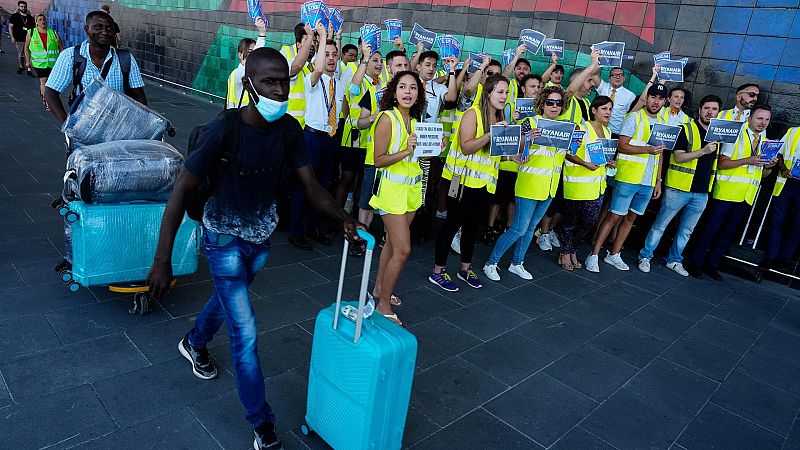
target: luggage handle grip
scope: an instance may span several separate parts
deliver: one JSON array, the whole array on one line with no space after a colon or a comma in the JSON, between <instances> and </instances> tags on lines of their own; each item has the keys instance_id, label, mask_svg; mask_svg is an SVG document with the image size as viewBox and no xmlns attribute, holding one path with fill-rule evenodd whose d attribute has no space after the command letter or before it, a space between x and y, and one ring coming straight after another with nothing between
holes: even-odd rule
<instances>
[{"instance_id":1,"label":"luggage handle grip","mask_svg":"<svg viewBox=\"0 0 800 450\"><path fill-rule=\"evenodd\" d=\"M354 338L353 342L357 343L360 337L363 324L364 310L366 303L366 297L373 252L376 241L374 237L366 231L361 229L357 229L358 236L366 241L366 250L361 282L359 291L358 308ZM349 247L349 241L345 239L338 285L337 289L336 304L333 325L333 329L337 329L338 325L345 273Z\"/></svg>"}]
</instances>

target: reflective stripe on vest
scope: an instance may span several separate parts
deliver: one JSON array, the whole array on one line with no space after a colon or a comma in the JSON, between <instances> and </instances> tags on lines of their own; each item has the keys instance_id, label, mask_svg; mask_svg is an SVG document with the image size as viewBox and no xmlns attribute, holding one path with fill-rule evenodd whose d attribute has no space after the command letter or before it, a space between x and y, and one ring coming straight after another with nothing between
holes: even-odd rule
<instances>
[{"instance_id":1,"label":"reflective stripe on vest","mask_svg":"<svg viewBox=\"0 0 800 450\"><path fill-rule=\"evenodd\" d=\"M34 28L31 32L31 38L29 48L31 55L31 64L33 68L52 68L54 67L59 55L58 37L53 29L47 27L47 48L45 48L38 31L38 28Z\"/></svg>"},{"instance_id":2,"label":"reflective stripe on vest","mask_svg":"<svg viewBox=\"0 0 800 450\"><path fill-rule=\"evenodd\" d=\"M571 200L594 200L600 197L606 191L606 169L604 164L593 171L581 165L565 160L564 164L563 179L564 184L563 189L564 198ZM586 149L586 145L598 141L599 137L591 123L587 122L583 122L580 127L585 133L583 140L575 155L577 157L584 161L591 161ZM603 126L603 138L609 139L611 135L610 131L607 127Z\"/></svg>"},{"instance_id":3,"label":"reflective stripe on vest","mask_svg":"<svg viewBox=\"0 0 800 450\"><path fill-rule=\"evenodd\" d=\"M536 145L531 145L529 151L529 158L526 163L520 164L515 189L515 195L522 198L541 201L555 196L561 177L561 172L566 154L565 149L564 151L550 147L544 147ZM531 129L536 128L535 124L542 116L537 116L533 118L527 118L523 120L531 123Z\"/></svg>"},{"instance_id":4,"label":"reflective stripe on vest","mask_svg":"<svg viewBox=\"0 0 800 450\"><path fill-rule=\"evenodd\" d=\"M582 110L579 103L583 103L588 113L590 104L587 99L583 98L579 99L573 95L569 101L569 106L554 120L569 121L578 124L582 123L585 119L582 114Z\"/></svg>"},{"instance_id":5,"label":"reflective stripe on vest","mask_svg":"<svg viewBox=\"0 0 800 450\"><path fill-rule=\"evenodd\" d=\"M454 175L460 176L460 183L469 188L485 188L490 193L495 193L499 168L499 157L491 157L489 153L489 145L470 155L465 155L461 152L460 137L460 126L458 132L452 144L451 150L448 154L442 177L450 181ZM482 115L479 104L475 104L470 108L475 112L476 120L476 132L474 138L479 138L485 134Z\"/></svg>"},{"instance_id":6,"label":"reflective stripe on vest","mask_svg":"<svg viewBox=\"0 0 800 450\"><path fill-rule=\"evenodd\" d=\"M735 202L740 202L744 201L752 205L761 182L762 168L756 166L745 165L729 169L719 169L712 190L713 199ZM747 131L749 127L743 127L734 146L734 152L730 159L735 160L747 158L753 155L752 145L750 135Z\"/></svg>"},{"instance_id":7,"label":"reflective stripe on vest","mask_svg":"<svg viewBox=\"0 0 800 450\"><path fill-rule=\"evenodd\" d=\"M783 155L784 165L791 171L797 157L797 151L800 146L800 126L788 129L782 140L784 142ZM781 193L787 181L787 180L779 171L773 191L773 196L780 196Z\"/></svg>"},{"instance_id":8,"label":"reflective stripe on vest","mask_svg":"<svg viewBox=\"0 0 800 450\"><path fill-rule=\"evenodd\" d=\"M670 157L665 186L685 192L690 192L699 158L682 163L677 163L674 152ZM690 121L682 126L688 142L688 152L694 152L700 150L702 145L702 140L700 137L699 129L694 121ZM713 158L712 169L708 184L708 192L712 191L714 177L717 166L717 158Z\"/></svg>"},{"instance_id":9,"label":"reflective stripe on vest","mask_svg":"<svg viewBox=\"0 0 800 450\"><path fill-rule=\"evenodd\" d=\"M304 78L312 73L307 63L303 68L290 82L290 90L288 102L288 113L297 119L300 124L301 128L305 126L305 113L306 109L305 92L305 87ZM295 45L284 45L280 51L288 61L294 60L298 53Z\"/></svg>"},{"instance_id":10,"label":"reflective stripe on vest","mask_svg":"<svg viewBox=\"0 0 800 450\"><path fill-rule=\"evenodd\" d=\"M228 78L226 100L227 98L227 103L226 107L229 109L237 108L239 105L239 99L241 96L241 106L245 106L249 104L249 95L246 90L237 91L241 84L237 86L235 74L236 75L238 68L232 71Z\"/></svg>"},{"instance_id":11,"label":"reflective stripe on vest","mask_svg":"<svg viewBox=\"0 0 800 450\"><path fill-rule=\"evenodd\" d=\"M402 214L418 209L422 203L422 186L423 172L418 162L412 161L407 157L388 166L379 168L380 178L377 194L371 197L369 204L374 208L393 214ZM386 154L394 154L406 148L410 134L406 128L401 113L395 108L389 111L382 111L371 127L373 132L382 116L389 117L391 123L390 143ZM410 132L413 133L416 125L416 119L410 119ZM374 140L373 138L372 149L374 155Z\"/></svg>"},{"instance_id":12,"label":"reflective stripe on vest","mask_svg":"<svg viewBox=\"0 0 800 450\"><path fill-rule=\"evenodd\" d=\"M642 184L651 186L655 186L658 175L658 167L661 155L639 154L629 154L618 152L617 157L617 172L615 180L631 184ZM652 119L647 115L645 109L641 109L633 113L636 124L634 136L631 137L631 141L638 141L642 143L648 142L651 131L651 123ZM650 156L654 156L654 162L650 180L643 180L646 171L648 160ZM665 124L661 117L656 116L656 122Z\"/></svg>"}]
</instances>

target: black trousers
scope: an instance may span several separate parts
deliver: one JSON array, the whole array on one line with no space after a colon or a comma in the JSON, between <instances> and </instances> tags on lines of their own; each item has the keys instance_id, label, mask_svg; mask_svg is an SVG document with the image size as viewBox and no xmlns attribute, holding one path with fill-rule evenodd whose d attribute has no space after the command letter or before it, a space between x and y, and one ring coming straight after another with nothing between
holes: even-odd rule
<instances>
[{"instance_id":1,"label":"black trousers","mask_svg":"<svg viewBox=\"0 0 800 450\"><path fill-rule=\"evenodd\" d=\"M471 263L477 237L479 225L486 220L486 209L489 195L485 187L477 188L471 188L464 186L462 195L460 199L448 197L447 202L447 216L437 238L435 246L435 265L445 267L452 240L460 227L461 229L461 263Z\"/></svg>"}]
</instances>

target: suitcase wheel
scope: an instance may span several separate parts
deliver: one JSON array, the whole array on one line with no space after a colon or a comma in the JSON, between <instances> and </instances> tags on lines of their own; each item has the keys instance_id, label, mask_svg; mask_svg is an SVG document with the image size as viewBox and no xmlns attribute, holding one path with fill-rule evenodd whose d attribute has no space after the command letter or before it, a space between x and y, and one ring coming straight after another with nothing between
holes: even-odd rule
<instances>
[{"instance_id":1,"label":"suitcase wheel","mask_svg":"<svg viewBox=\"0 0 800 450\"><path fill-rule=\"evenodd\" d=\"M58 207L58 214L63 217L64 216L69 212L69 207L65 205Z\"/></svg>"},{"instance_id":2,"label":"suitcase wheel","mask_svg":"<svg viewBox=\"0 0 800 450\"><path fill-rule=\"evenodd\" d=\"M69 223L74 223L79 219L79 215L72 211L70 211L65 214L65 220Z\"/></svg>"},{"instance_id":3,"label":"suitcase wheel","mask_svg":"<svg viewBox=\"0 0 800 450\"><path fill-rule=\"evenodd\" d=\"M73 278L71 272L68 270L64 269L59 272L62 281L64 282L68 282L72 281Z\"/></svg>"},{"instance_id":4,"label":"suitcase wheel","mask_svg":"<svg viewBox=\"0 0 800 450\"><path fill-rule=\"evenodd\" d=\"M76 282L72 281L70 281L67 283L67 287L70 292L76 292L80 289L80 285Z\"/></svg>"},{"instance_id":5,"label":"suitcase wheel","mask_svg":"<svg viewBox=\"0 0 800 450\"><path fill-rule=\"evenodd\" d=\"M310 428L305 423L301 425L301 431L305 436L309 436L311 432Z\"/></svg>"},{"instance_id":6,"label":"suitcase wheel","mask_svg":"<svg viewBox=\"0 0 800 450\"><path fill-rule=\"evenodd\" d=\"M144 315L149 313L151 309L149 305L150 301L150 297L149 293L145 292L141 292L134 295L133 300L133 305L131 309L128 310L129 314L137 315Z\"/></svg>"}]
</instances>

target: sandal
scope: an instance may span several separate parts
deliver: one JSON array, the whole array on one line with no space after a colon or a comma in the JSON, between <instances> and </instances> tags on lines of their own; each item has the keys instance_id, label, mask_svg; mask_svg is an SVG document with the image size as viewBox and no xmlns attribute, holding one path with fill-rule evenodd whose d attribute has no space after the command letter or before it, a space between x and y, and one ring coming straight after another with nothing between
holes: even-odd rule
<instances>
[{"instance_id":1,"label":"sandal","mask_svg":"<svg viewBox=\"0 0 800 450\"><path fill-rule=\"evenodd\" d=\"M395 307L402 307L403 305L403 303L401 299L395 295L393 293L390 298L390 304Z\"/></svg>"},{"instance_id":2,"label":"sandal","mask_svg":"<svg viewBox=\"0 0 800 450\"><path fill-rule=\"evenodd\" d=\"M381 313L384 317L390 320L396 324L397 325L402 327L404 325L403 324L399 319L396 313L389 314L385 314Z\"/></svg>"}]
</instances>

